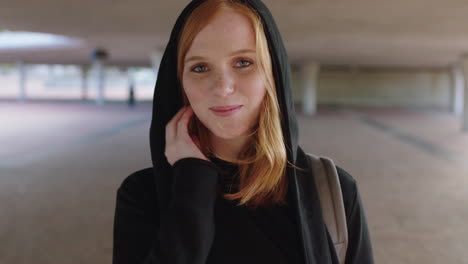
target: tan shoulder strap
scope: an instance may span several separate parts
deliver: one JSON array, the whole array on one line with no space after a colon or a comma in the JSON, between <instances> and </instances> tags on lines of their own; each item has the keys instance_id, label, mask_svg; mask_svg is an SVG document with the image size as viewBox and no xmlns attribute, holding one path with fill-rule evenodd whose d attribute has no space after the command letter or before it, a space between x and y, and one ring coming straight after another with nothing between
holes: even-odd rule
<instances>
[{"instance_id":1,"label":"tan shoulder strap","mask_svg":"<svg viewBox=\"0 0 468 264\"><path fill-rule=\"evenodd\" d=\"M325 157L318 157L312 154L307 153L313 171L322 210L323 217L330 235L333 241L338 258L341 264L345 263L346 252L348 243L348 236L346 218L341 187L337 170L332 159Z\"/></svg>"}]
</instances>

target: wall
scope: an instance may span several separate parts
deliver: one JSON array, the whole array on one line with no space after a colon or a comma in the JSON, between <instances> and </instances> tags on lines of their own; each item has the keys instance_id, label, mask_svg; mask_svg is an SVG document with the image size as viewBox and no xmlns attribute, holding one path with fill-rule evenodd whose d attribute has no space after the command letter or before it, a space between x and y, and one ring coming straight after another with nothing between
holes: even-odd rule
<instances>
[{"instance_id":1,"label":"wall","mask_svg":"<svg viewBox=\"0 0 468 264\"><path fill-rule=\"evenodd\" d=\"M357 68L353 69L345 68L322 68L319 77L319 86L317 94L319 104L385 107L390 106L395 107L429 108L448 110L450 109L451 82L448 69L395 69L373 68ZM299 78L297 68L293 67L292 71L293 81L293 93L296 103L299 103L301 99L301 92Z\"/></svg>"}]
</instances>

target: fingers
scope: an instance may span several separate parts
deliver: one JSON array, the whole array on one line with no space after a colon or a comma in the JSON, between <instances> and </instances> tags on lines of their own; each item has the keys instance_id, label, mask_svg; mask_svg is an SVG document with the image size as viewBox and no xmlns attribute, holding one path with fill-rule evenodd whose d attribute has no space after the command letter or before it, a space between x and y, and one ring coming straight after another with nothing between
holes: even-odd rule
<instances>
[{"instance_id":1,"label":"fingers","mask_svg":"<svg viewBox=\"0 0 468 264\"><path fill-rule=\"evenodd\" d=\"M172 141L176 135L177 133L177 125L180 119L184 112L186 112L187 108L188 107L182 107L173 117L166 126L166 141Z\"/></svg>"},{"instance_id":2,"label":"fingers","mask_svg":"<svg viewBox=\"0 0 468 264\"><path fill-rule=\"evenodd\" d=\"M172 165L176 161L181 158L188 157L197 157L209 161L204 155L201 151L199 139L194 136L189 135L189 127L188 127L191 117L195 114L191 106L187 106L180 109L169 122L166 126L166 145L165 154L169 163Z\"/></svg>"},{"instance_id":3,"label":"fingers","mask_svg":"<svg viewBox=\"0 0 468 264\"><path fill-rule=\"evenodd\" d=\"M188 105L187 109L181 117L178 123L177 124L177 129L176 134L177 132L177 137L182 137L180 138L186 137L187 139L188 133L188 123L190 119L190 118L193 114L193 109L189 106Z\"/></svg>"}]
</instances>

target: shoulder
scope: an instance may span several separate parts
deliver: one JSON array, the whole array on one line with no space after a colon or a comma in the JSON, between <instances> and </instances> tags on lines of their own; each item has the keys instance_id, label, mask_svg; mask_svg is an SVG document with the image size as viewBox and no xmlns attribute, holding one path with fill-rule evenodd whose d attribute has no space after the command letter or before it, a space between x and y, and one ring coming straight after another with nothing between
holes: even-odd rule
<instances>
[{"instance_id":1,"label":"shoulder","mask_svg":"<svg viewBox=\"0 0 468 264\"><path fill-rule=\"evenodd\" d=\"M134 172L125 178L120 185L117 191L117 204L124 205L132 206L147 211L146 209L154 208L156 205L156 197L157 197L153 173L153 168L146 168Z\"/></svg>"},{"instance_id":2,"label":"shoulder","mask_svg":"<svg viewBox=\"0 0 468 264\"><path fill-rule=\"evenodd\" d=\"M141 190L149 187L148 184L153 181L153 168L149 167L151 168L147 168L140 170L136 171L132 173L123 180L119 187L119 190L125 191L139 189Z\"/></svg>"},{"instance_id":3,"label":"shoulder","mask_svg":"<svg viewBox=\"0 0 468 264\"><path fill-rule=\"evenodd\" d=\"M335 166L337 170L341 187L343 199L346 213L348 220L351 213L353 206L355 206L356 200L358 193L358 186L357 182L353 177L352 175L342 168L336 165Z\"/></svg>"},{"instance_id":4,"label":"shoulder","mask_svg":"<svg viewBox=\"0 0 468 264\"><path fill-rule=\"evenodd\" d=\"M357 187L357 183L353 176L348 172L342 168L336 165L335 166L337 170L342 190L343 191L347 193L354 193Z\"/></svg>"}]
</instances>

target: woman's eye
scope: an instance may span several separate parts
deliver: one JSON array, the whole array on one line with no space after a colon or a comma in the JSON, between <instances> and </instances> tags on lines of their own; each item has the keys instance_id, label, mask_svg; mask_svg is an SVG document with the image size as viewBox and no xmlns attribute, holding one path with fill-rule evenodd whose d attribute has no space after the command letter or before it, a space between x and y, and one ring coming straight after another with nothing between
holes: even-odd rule
<instances>
[{"instance_id":1,"label":"woman's eye","mask_svg":"<svg viewBox=\"0 0 468 264\"><path fill-rule=\"evenodd\" d=\"M206 70L206 66L202 65L199 65L194 67L193 66L192 71L197 72L202 72Z\"/></svg>"},{"instance_id":2,"label":"woman's eye","mask_svg":"<svg viewBox=\"0 0 468 264\"><path fill-rule=\"evenodd\" d=\"M252 64L250 61L244 60L240 60L236 65L240 67L244 67L248 66Z\"/></svg>"}]
</instances>

